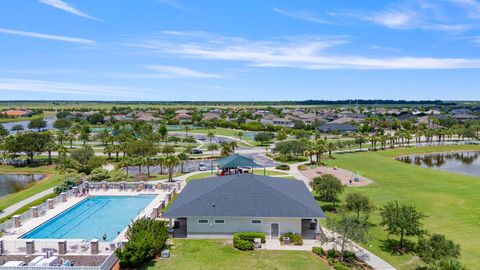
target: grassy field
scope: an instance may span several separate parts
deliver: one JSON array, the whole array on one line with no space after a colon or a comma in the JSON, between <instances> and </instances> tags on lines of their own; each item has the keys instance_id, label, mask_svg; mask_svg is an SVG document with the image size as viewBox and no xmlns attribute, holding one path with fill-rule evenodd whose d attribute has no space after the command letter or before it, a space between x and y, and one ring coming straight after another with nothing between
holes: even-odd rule
<instances>
[{"instance_id":1,"label":"grassy field","mask_svg":"<svg viewBox=\"0 0 480 270\"><path fill-rule=\"evenodd\" d=\"M59 182L63 180L63 176L59 174L54 174L48 176L44 179L40 181L33 184L27 188L15 193L10 194L0 198L0 210L5 208L25 199L45 190L56 186ZM29 173L39 174L46 173L51 173L51 171L47 172L41 170L33 171L27 171L22 169L22 173L28 172ZM0 173L21 173L18 171L7 171L3 170L3 165L0 169Z\"/></svg>"},{"instance_id":2,"label":"grassy field","mask_svg":"<svg viewBox=\"0 0 480 270\"><path fill-rule=\"evenodd\" d=\"M200 179L205 178L212 177L210 176L215 176L215 170L213 175L212 175L210 171L206 171L208 172L205 172L193 175L188 177L186 180L188 182L192 180ZM266 170L266 175L269 176L285 176L285 178L293 179L285 172L281 172L277 171ZM264 175L263 174L263 169L256 169L258 170L254 170L254 174Z\"/></svg>"},{"instance_id":3,"label":"grassy field","mask_svg":"<svg viewBox=\"0 0 480 270\"><path fill-rule=\"evenodd\" d=\"M30 121L37 118L41 118L44 116L40 115L34 115L36 116L26 117L8 118L0 118L0 123L16 122L23 121Z\"/></svg>"},{"instance_id":4,"label":"grassy field","mask_svg":"<svg viewBox=\"0 0 480 270\"><path fill-rule=\"evenodd\" d=\"M0 223L2 223L11 218L12 216L21 214L25 212L31 208L32 206L36 206L41 204L45 202L48 199L53 198L58 196L58 194L54 193L52 193L47 195L28 204L27 204L20 208L10 215L0 219Z\"/></svg>"},{"instance_id":5,"label":"grassy field","mask_svg":"<svg viewBox=\"0 0 480 270\"><path fill-rule=\"evenodd\" d=\"M311 252L303 251L240 251L233 248L231 242L226 240L182 240L178 239L174 241L174 247L171 252L171 258L164 260L160 260L145 267L145 269L160 269L164 270L175 269L207 269L211 270L220 269L242 270L247 269L273 269L277 270L302 269L312 269L325 270L330 269L322 260Z\"/></svg>"},{"instance_id":6,"label":"grassy field","mask_svg":"<svg viewBox=\"0 0 480 270\"><path fill-rule=\"evenodd\" d=\"M431 232L444 234L450 239L460 244L462 248L462 255L461 260L471 269L480 269L480 249L478 245L480 241L480 177L467 176L406 164L395 160L394 157L406 154L449 151L462 150L480 150L480 146L439 146L435 147L415 148L405 148L386 151L334 155L336 159L327 161L331 166L335 165L353 171L357 171L363 176L375 181L367 187L349 188L346 193L356 190L366 192L377 206L381 206L389 201L396 200L416 206L422 212L428 216L424 221L425 228ZM418 260L414 255L395 256L381 249L382 241L388 237L381 227L375 226L371 229L375 239L369 243L368 249L388 261L399 269L413 269ZM378 223L379 218L376 212L372 217L372 222Z\"/></svg>"}]
</instances>

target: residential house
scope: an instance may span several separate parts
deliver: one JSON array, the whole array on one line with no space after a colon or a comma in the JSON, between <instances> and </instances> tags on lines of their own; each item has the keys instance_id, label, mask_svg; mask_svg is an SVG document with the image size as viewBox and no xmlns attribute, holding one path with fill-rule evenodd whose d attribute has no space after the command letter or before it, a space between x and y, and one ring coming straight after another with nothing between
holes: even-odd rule
<instances>
[{"instance_id":1,"label":"residential house","mask_svg":"<svg viewBox=\"0 0 480 270\"><path fill-rule=\"evenodd\" d=\"M20 110L9 110L2 112L1 113L9 117L27 117L31 115L32 114L31 111L27 110L22 110L18 109Z\"/></svg>"},{"instance_id":2,"label":"residential house","mask_svg":"<svg viewBox=\"0 0 480 270\"><path fill-rule=\"evenodd\" d=\"M174 117L174 118L180 121L181 122L185 122L190 121L192 120L192 116L188 114L184 113L180 113L178 114Z\"/></svg>"},{"instance_id":3,"label":"residential house","mask_svg":"<svg viewBox=\"0 0 480 270\"><path fill-rule=\"evenodd\" d=\"M346 123L343 124L339 123L333 123L329 122L331 123L326 123L317 128L318 131L322 133L336 132L343 133L349 133L356 132L358 129L354 125Z\"/></svg>"}]
</instances>

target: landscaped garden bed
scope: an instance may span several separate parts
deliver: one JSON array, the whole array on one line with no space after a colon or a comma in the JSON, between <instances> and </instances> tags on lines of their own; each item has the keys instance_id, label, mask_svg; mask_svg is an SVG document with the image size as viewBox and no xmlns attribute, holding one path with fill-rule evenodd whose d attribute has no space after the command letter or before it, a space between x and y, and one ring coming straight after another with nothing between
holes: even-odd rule
<instances>
[{"instance_id":1,"label":"landscaped garden bed","mask_svg":"<svg viewBox=\"0 0 480 270\"><path fill-rule=\"evenodd\" d=\"M336 270L369 270L373 269L373 268L355 255L355 253L349 251L345 251L342 259L339 251L332 249L326 251L319 247L313 247L312 252L320 257L324 260Z\"/></svg>"}]
</instances>

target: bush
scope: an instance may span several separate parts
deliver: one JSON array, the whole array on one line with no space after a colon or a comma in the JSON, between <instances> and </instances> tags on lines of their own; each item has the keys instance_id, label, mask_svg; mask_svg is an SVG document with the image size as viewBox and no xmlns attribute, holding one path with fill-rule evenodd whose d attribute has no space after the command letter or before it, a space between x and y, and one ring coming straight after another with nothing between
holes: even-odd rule
<instances>
[{"instance_id":1,"label":"bush","mask_svg":"<svg viewBox=\"0 0 480 270\"><path fill-rule=\"evenodd\" d=\"M121 268L125 268L136 269L147 261L148 261L160 255L161 251L167 247L166 242L168 235L168 230L164 221L160 221L146 218L135 220L128 228L126 234L128 241L122 249L117 249L116 254L120 261Z\"/></svg>"},{"instance_id":2,"label":"bush","mask_svg":"<svg viewBox=\"0 0 480 270\"><path fill-rule=\"evenodd\" d=\"M313 253L319 256L324 256L325 254L325 252L322 247L313 247L312 250Z\"/></svg>"},{"instance_id":3,"label":"bush","mask_svg":"<svg viewBox=\"0 0 480 270\"><path fill-rule=\"evenodd\" d=\"M333 265L333 268L336 270L351 270L351 268L350 267L343 264L339 262L335 262Z\"/></svg>"},{"instance_id":4,"label":"bush","mask_svg":"<svg viewBox=\"0 0 480 270\"><path fill-rule=\"evenodd\" d=\"M254 248L254 239L256 238L260 238L262 243L266 242L265 241L265 235L264 233L252 232L244 232L240 233L235 233L233 237L233 246L238 249L243 251L248 250L253 250Z\"/></svg>"},{"instance_id":5,"label":"bush","mask_svg":"<svg viewBox=\"0 0 480 270\"><path fill-rule=\"evenodd\" d=\"M345 252L344 250L344 259L346 260L350 260L352 261L356 259L357 257L355 253L351 251L346 250Z\"/></svg>"},{"instance_id":6,"label":"bush","mask_svg":"<svg viewBox=\"0 0 480 270\"><path fill-rule=\"evenodd\" d=\"M286 164L279 164L281 165L277 165L275 168L279 170L290 170L290 166Z\"/></svg>"},{"instance_id":7,"label":"bush","mask_svg":"<svg viewBox=\"0 0 480 270\"><path fill-rule=\"evenodd\" d=\"M248 241L240 239L236 239L234 238L233 244L235 248L236 248L243 251L249 250L253 250L254 244L253 242Z\"/></svg>"},{"instance_id":8,"label":"bush","mask_svg":"<svg viewBox=\"0 0 480 270\"><path fill-rule=\"evenodd\" d=\"M340 256L340 254L337 250L333 249L331 249L327 251L327 256L328 258L332 258L332 259L336 257Z\"/></svg>"},{"instance_id":9,"label":"bush","mask_svg":"<svg viewBox=\"0 0 480 270\"><path fill-rule=\"evenodd\" d=\"M286 233L280 236L280 241L283 241L284 237L289 237L291 242L295 245L303 245L303 240L301 236L302 235L291 233L293 232L288 232L290 233Z\"/></svg>"}]
</instances>

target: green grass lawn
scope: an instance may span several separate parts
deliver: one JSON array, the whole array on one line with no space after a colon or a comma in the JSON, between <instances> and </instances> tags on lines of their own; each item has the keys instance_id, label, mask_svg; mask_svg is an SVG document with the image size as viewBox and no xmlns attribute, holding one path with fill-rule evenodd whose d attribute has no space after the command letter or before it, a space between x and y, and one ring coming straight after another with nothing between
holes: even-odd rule
<instances>
[{"instance_id":1,"label":"green grass lawn","mask_svg":"<svg viewBox=\"0 0 480 270\"><path fill-rule=\"evenodd\" d=\"M324 270L331 269L321 259L312 253L307 251L240 251L233 248L231 241L223 240L184 240L176 239L174 242L174 247L171 252L171 258L164 260L160 260L145 267L145 269L160 269L164 270L175 269L207 269L211 270L220 269L238 270L253 269L273 269L277 270L300 269L313 269Z\"/></svg>"},{"instance_id":2,"label":"green grass lawn","mask_svg":"<svg viewBox=\"0 0 480 270\"><path fill-rule=\"evenodd\" d=\"M22 190L15 193L10 194L0 198L0 210L5 208L34 195L38 193L48 189L54 187L63 180L63 175L59 174L53 174L52 176L48 176L47 178L33 184L27 188ZM35 174L37 173L41 174L47 172L39 171L28 171ZM8 171L8 173L12 173L16 171ZM0 173L6 172L2 170ZM28 172L23 170L22 170L22 172Z\"/></svg>"},{"instance_id":3,"label":"green grass lawn","mask_svg":"<svg viewBox=\"0 0 480 270\"><path fill-rule=\"evenodd\" d=\"M403 148L387 151L340 154L335 155L336 159L326 161L330 165L335 165L353 171L357 171L363 176L373 180L373 184L363 187L347 189L344 195L354 190L364 192L369 195L372 200L378 207L389 201L396 200L413 205L428 216L424 221L425 228L431 232L445 234L447 238L459 243L462 249L461 261L470 269L480 269L480 213L480 177L467 176L406 164L395 160L394 157L406 154L449 151L462 150L480 150L480 146L442 146L419 148ZM413 269L418 259L412 255L394 256L381 249L382 240L387 238L387 234L379 226L374 226L372 230L375 239L368 244L367 248L400 269ZM378 212L372 215L372 222L378 223L379 219ZM391 237L397 239L396 235Z\"/></svg>"},{"instance_id":4,"label":"green grass lawn","mask_svg":"<svg viewBox=\"0 0 480 270\"><path fill-rule=\"evenodd\" d=\"M10 215L0 219L0 223L2 223L11 218L12 216L21 214L25 212L31 208L32 206L36 206L41 204L47 201L47 199L53 198L59 196L59 195L55 193L52 193L47 195L28 204L27 204L20 208Z\"/></svg>"},{"instance_id":5,"label":"green grass lawn","mask_svg":"<svg viewBox=\"0 0 480 270\"><path fill-rule=\"evenodd\" d=\"M193 175L187 178L186 181L189 182L189 181L199 179L211 177L211 176L215 176L216 171L215 170L213 175L212 175L210 171L206 171L208 172L205 172ZM270 170L266 170L266 175L269 176L285 176L285 178L293 179L295 178L289 178L292 177L285 172L274 171ZM254 169L254 174L264 175L263 174L263 169L256 169L255 171Z\"/></svg>"}]
</instances>

